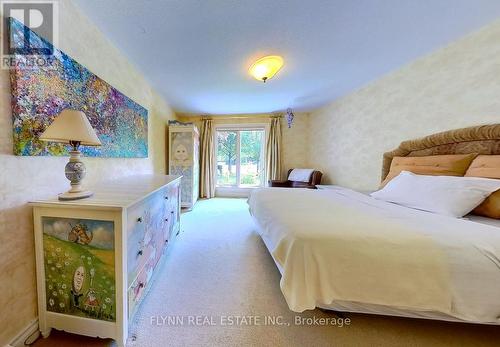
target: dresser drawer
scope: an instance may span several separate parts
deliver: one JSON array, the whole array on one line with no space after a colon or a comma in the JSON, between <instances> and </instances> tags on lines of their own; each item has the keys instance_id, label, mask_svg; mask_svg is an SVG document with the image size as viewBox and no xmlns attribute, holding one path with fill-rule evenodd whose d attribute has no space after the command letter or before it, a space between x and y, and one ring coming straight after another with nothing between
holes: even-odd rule
<instances>
[{"instance_id":1,"label":"dresser drawer","mask_svg":"<svg viewBox=\"0 0 500 347\"><path fill-rule=\"evenodd\" d=\"M148 288L149 283L153 274L154 267L145 266L138 275L128 290L128 316L130 320L135 313Z\"/></svg>"},{"instance_id":2,"label":"dresser drawer","mask_svg":"<svg viewBox=\"0 0 500 347\"><path fill-rule=\"evenodd\" d=\"M128 230L128 251L127 255L128 277L128 283L129 285L134 281L138 274L146 264L155 265L160 258L169 237L169 234L166 229L171 217L170 209L171 201L175 199L170 196L167 186L152 195L139 205L135 206L130 210L128 218L129 222Z\"/></svg>"},{"instance_id":3,"label":"dresser drawer","mask_svg":"<svg viewBox=\"0 0 500 347\"><path fill-rule=\"evenodd\" d=\"M165 241L166 240L172 237L172 227L178 223L179 215L179 185L170 185L165 187L162 193L165 197L164 225L162 227L164 234Z\"/></svg>"},{"instance_id":4,"label":"dresser drawer","mask_svg":"<svg viewBox=\"0 0 500 347\"><path fill-rule=\"evenodd\" d=\"M179 185L171 185L167 187L169 196L171 196L170 203L168 207L169 224L168 227L169 238L175 237L174 233L176 233L177 228L176 228L179 222L180 194Z\"/></svg>"},{"instance_id":5,"label":"dresser drawer","mask_svg":"<svg viewBox=\"0 0 500 347\"><path fill-rule=\"evenodd\" d=\"M145 203L132 207L128 214L127 235L127 261L128 283L130 285L137 275L139 271L143 266L148 257L149 252L146 241L146 229L145 225L147 221L146 218L146 205Z\"/></svg>"},{"instance_id":6,"label":"dresser drawer","mask_svg":"<svg viewBox=\"0 0 500 347\"><path fill-rule=\"evenodd\" d=\"M139 246L134 249L133 251L129 251L127 258L128 270L128 285L130 286L137 277L139 273L144 267L149 262L156 258L156 248L149 245L143 246L142 244L138 243Z\"/></svg>"}]
</instances>

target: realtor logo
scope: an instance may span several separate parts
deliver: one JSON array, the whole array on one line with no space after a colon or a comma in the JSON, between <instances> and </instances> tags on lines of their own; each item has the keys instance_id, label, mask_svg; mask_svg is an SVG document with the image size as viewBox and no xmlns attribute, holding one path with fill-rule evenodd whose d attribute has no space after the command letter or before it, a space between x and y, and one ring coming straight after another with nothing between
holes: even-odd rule
<instances>
[{"instance_id":1,"label":"realtor logo","mask_svg":"<svg viewBox=\"0 0 500 347\"><path fill-rule=\"evenodd\" d=\"M0 5L3 16L3 20L0 36L8 38L2 41L2 66L7 68L14 63L13 57L17 55L32 56L38 56L32 60L41 62L53 54L53 46L58 46L58 2L53 0L0 0ZM13 40L9 31L9 25L13 19L24 26L24 31L16 31L16 35L21 35ZM36 36L40 37L53 44L51 45L43 44Z\"/></svg>"}]
</instances>

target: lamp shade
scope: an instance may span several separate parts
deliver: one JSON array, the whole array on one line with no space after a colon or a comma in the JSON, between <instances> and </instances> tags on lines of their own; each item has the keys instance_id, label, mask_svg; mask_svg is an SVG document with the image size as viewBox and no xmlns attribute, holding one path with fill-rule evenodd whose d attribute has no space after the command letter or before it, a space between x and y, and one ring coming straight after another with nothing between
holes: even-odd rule
<instances>
[{"instance_id":1,"label":"lamp shade","mask_svg":"<svg viewBox=\"0 0 500 347\"><path fill-rule=\"evenodd\" d=\"M265 81L273 77L282 67L284 63L282 57L278 56L265 56L256 61L252 65L249 69L250 74L257 80Z\"/></svg>"},{"instance_id":2,"label":"lamp shade","mask_svg":"<svg viewBox=\"0 0 500 347\"><path fill-rule=\"evenodd\" d=\"M54 142L68 143L71 141L78 142L82 145L91 146L100 146L101 143L85 114L81 111L66 109L60 113L41 135L39 139L43 141Z\"/></svg>"}]
</instances>

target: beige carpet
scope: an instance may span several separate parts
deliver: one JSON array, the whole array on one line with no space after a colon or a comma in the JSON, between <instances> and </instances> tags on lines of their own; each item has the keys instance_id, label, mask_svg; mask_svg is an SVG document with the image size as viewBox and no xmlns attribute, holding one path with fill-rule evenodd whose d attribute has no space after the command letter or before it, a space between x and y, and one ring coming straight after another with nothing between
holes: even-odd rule
<instances>
[{"instance_id":1,"label":"beige carpet","mask_svg":"<svg viewBox=\"0 0 500 347\"><path fill-rule=\"evenodd\" d=\"M200 201L192 212L185 213L182 218L184 232L172 249L155 283L140 309L138 321L134 329L135 341L131 341L130 346L150 347L161 346L443 346L498 346L500 339L500 327L462 324L358 314L345 314L351 321L350 326L298 326L294 324L296 317L338 318L332 313L325 313L318 310L301 314L290 313L280 291L279 284L280 275L259 236L255 233L245 200L239 199L213 199L209 201ZM88 346L109 345L109 341L94 339L85 339L65 333L57 333L45 340L39 340L35 346ZM229 316L247 316L246 324L251 319L258 319L260 324L227 326ZM264 325L266 316L279 317L284 325Z\"/></svg>"}]
</instances>

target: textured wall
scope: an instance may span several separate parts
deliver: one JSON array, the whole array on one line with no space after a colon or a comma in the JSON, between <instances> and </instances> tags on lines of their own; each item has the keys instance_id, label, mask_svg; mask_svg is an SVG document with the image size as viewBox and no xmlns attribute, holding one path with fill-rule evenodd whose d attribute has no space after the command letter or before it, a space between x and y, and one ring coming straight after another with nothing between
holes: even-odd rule
<instances>
[{"instance_id":1,"label":"textured wall","mask_svg":"<svg viewBox=\"0 0 500 347\"><path fill-rule=\"evenodd\" d=\"M282 162L283 174L285 179L287 171L292 168L310 168L309 163L310 161L308 157L309 141L309 113L295 113L295 117L291 128L288 128L287 123L285 119L282 120L282 146L283 144Z\"/></svg>"},{"instance_id":2,"label":"textured wall","mask_svg":"<svg viewBox=\"0 0 500 347\"><path fill-rule=\"evenodd\" d=\"M439 131L486 123L500 122L500 21L496 22L404 67L310 114L310 143L309 152L310 164L323 170L327 174L324 181L360 189L373 189L378 186L383 153L396 147L401 141L434 133Z\"/></svg>"},{"instance_id":3,"label":"textured wall","mask_svg":"<svg viewBox=\"0 0 500 347\"><path fill-rule=\"evenodd\" d=\"M34 252L31 208L26 204L29 200L46 197L66 190L68 184L64 176L64 168L67 158L44 157L17 157L12 155L12 126L10 100L10 84L8 71L0 70L0 273L2 277L0 284L0 345L5 344L36 317L36 298ZM91 183L104 177L116 177L138 173L165 172L165 123L168 118L174 118L174 114L164 100L156 94L138 71L70 1L60 1L60 33L59 48L138 103L149 109L149 159L113 159L85 158L89 174L85 183Z\"/></svg>"},{"instance_id":4,"label":"textured wall","mask_svg":"<svg viewBox=\"0 0 500 347\"><path fill-rule=\"evenodd\" d=\"M282 159L283 177L285 176L288 169L296 167L305 168L308 164L308 157L309 115L308 113L295 113L295 117L291 128L288 127L285 119L282 119ZM258 114L244 115L240 114L238 115L216 115L212 117L216 125L221 124L236 124L259 123L269 123L269 114ZM188 115L180 115L179 120L187 122L194 121L201 130L200 116Z\"/></svg>"}]
</instances>

